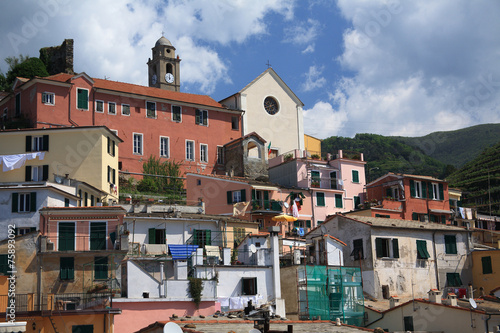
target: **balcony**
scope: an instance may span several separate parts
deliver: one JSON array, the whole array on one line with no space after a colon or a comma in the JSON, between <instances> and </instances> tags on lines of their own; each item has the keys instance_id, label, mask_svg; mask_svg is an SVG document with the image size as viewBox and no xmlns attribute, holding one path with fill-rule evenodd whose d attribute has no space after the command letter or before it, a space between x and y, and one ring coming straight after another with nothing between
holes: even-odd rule
<instances>
[{"instance_id":1,"label":"balcony","mask_svg":"<svg viewBox=\"0 0 500 333\"><path fill-rule=\"evenodd\" d=\"M280 203L274 200L259 200L255 199L251 201L252 207L252 211L260 211L264 210L266 211L281 212L282 210Z\"/></svg>"},{"instance_id":2,"label":"balcony","mask_svg":"<svg viewBox=\"0 0 500 333\"><path fill-rule=\"evenodd\" d=\"M128 235L121 235L119 240L116 236L116 232L112 232L107 236L90 236L86 235L82 236L41 236L40 239L41 246L40 248L42 253L53 252L65 252L69 251L74 252L105 251L128 251Z\"/></svg>"}]
</instances>

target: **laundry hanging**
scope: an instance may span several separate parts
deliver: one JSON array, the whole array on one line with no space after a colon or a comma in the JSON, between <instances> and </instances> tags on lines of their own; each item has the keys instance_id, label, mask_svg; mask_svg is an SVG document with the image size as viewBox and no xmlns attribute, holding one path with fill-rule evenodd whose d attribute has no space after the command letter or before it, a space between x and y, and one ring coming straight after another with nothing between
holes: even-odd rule
<instances>
[{"instance_id":1,"label":"laundry hanging","mask_svg":"<svg viewBox=\"0 0 500 333\"><path fill-rule=\"evenodd\" d=\"M39 161L44 159L45 152L34 152L32 153L19 154L5 155L0 155L0 164L3 164L3 172L5 172L21 168L25 163L28 160L36 159L38 157Z\"/></svg>"}]
</instances>

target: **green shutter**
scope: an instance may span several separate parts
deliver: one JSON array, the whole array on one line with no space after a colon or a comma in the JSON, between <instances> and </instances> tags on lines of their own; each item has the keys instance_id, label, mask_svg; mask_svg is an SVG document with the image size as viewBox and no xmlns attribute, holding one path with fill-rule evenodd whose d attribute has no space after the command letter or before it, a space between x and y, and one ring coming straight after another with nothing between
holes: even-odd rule
<instances>
[{"instance_id":1,"label":"green shutter","mask_svg":"<svg viewBox=\"0 0 500 333\"><path fill-rule=\"evenodd\" d=\"M148 231L148 244L156 244L156 229L154 228L149 228Z\"/></svg>"},{"instance_id":2,"label":"green shutter","mask_svg":"<svg viewBox=\"0 0 500 333\"><path fill-rule=\"evenodd\" d=\"M392 195L392 189L390 188L386 188L386 195L387 197L391 197Z\"/></svg>"},{"instance_id":3,"label":"green shutter","mask_svg":"<svg viewBox=\"0 0 500 333\"><path fill-rule=\"evenodd\" d=\"M432 199L433 199L434 195L433 190L433 184L431 183L429 183L429 198Z\"/></svg>"},{"instance_id":4,"label":"green shutter","mask_svg":"<svg viewBox=\"0 0 500 333\"><path fill-rule=\"evenodd\" d=\"M266 209L270 209L269 196L269 192L267 191L263 191L264 199L264 208ZM247 200L242 200L245 201Z\"/></svg>"},{"instance_id":5,"label":"green shutter","mask_svg":"<svg viewBox=\"0 0 500 333\"><path fill-rule=\"evenodd\" d=\"M49 169L49 165L43 165L43 174L42 179L43 181L47 181L48 179Z\"/></svg>"},{"instance_id":6,"label":"green shutter","mask_svg":"<svg viewBox=\"0 0 500 333\"><path fill-rule=\"evenodd\" d=\"M414 212L412 214L412 220L416 221L420 220L419 219L418 213Z\"/></svg>"},{"instance_id":7,"label":"green shutter","mask_svg":"<svg viewBox=\"0 0 500 333\"><path fill-rule=\"evenodd\" d=\"M195 120L196 124L200 124L201 123L200 116L201 113L199 109L196 109L196 111Z\"/></svg>"},{"instance_id":8,"label":"green shutter","mask_svg":"<svg viewBox=\"0 0 500 333\"><path fill-rule=\"evenodd\" d=\"M422 240L418 240L416 241L417 245L417 259L426 259L430 258L430 256L427 250L426 241Z\"/></svg>"},{"instance_id":9,"label":"green shutter","mask_svg":"<svg viewBox=\"0 0 500 333\"><path fill-rule=\"evenodd\" d=\"M436 222L436 220L435 215L431 214L430 213L429 218L430 222Z\"/></svg>"},{"instance_id":10,"label":"green shutter","mask_svg":"<svg viewBox=\"0 0 500 333\"><path fill-rule=\"evenodd\" d=\"M206 117L203 118L203 125L207 126L208 124L208 111L205 111Z\"/></svg>"},{"instance_id":11,"label":"green shutter","mask_svg":"<svg viewBox=\"0 0 500 333\"><path fill-rule=\"evenodd\" d=\"M375 241L376 250L376 254L377 258L379 258L383 257L383 244L382 246L383 239L379 238L376 238Z\"/></svg>"},{"instance_id":12,"label":"green shutter","mask_svg":"<svg viewBox=\"0 0 500 333\"><path fill-rule=\"evenodd\" d=\"M492 267L491 256L486 256L488 257L482 257L481 260L482 264L482 268L483 274L490 274L493 272Z\"/></svg>"},{"instance_id":13,"label":"green shutter","mask_svg":"<svg viewBox=\"0 0 500 333\"><path fill-rule=\"evenodd\" d=\"M74 278L74 258L72 257L61 257L60 260L60 279L63 280L73 280Z\"/></svg>"},{"instance_id":14,"label":"green shutter","mask_svg":"<svg viewBox=\"0 0 500 333\"><path fill-rule=\"evenodd\" d=\"M7 272L11 270L9 270L8 261L8 255L6 254L0 254L0 273L4 275L8 275L8 273Z\"/></svg>"},{"instance_id":15,"label":"green shutter","mask_svg":"<svg viewBox=\"0 0 500 333\"><path fill-rule=\"evenodd\" d=\"M446 224L446 216L445 215L441 215L441 222L442 224Z\"/></svg>"},{"instance_id":16,"label":"green shutter","mask_svg":"<svg viewBox=\"0 0 500 333\"><path fill-rule=\"evenodd\" d=\"M241 191L241 201L244 202L246 201L246 191L247 190L243 189Z\"/></svg>"},{"instance_id":17,"label":"green shutter","mask_svg":"<svg viewBox=\"0 0 500 333\"><path fill-rule=\"evenodd\" d=\"M393 258L399 258L399 249L398 240L399 239L396 238L392 239L393 253Z\"/></svg>"},{"instance_id":18,"label":"green shutter","mask_svg":"<svg viewBox=\"0 0 500 333\"><path fill-rule=\"evenodd\" d=\"M27 182L32 181L32 167L30 166L26 166L25 169L25 181Z\"/></svg>"},{"instance_id":19,"label":"green shutter","mask_svg":"<svg viewBox=\"0 0 500 333\"><path fill-rule=\"evenodd\" d=\"M59 225L59 245L58 247L59 251L74 251L75 249L74 245L75 241L75 223L73 222L60 222Z\"/></svg>"},{"instance_id":20,"label":"green shutter","mask_svg":"<svg viewBox=\"0 0 500 333\"><path fill-rule=\"evenodd\" d=\"M32 136L26 136L26 152L31 152L32 150Z\"/></svg>"},{"instance_id":21,"label":"green shutter","mask_svg":"<svg viewBox=\"0 0 500 333\"><path fill-rule=\"evenodd\" d=\"M311 228L312 224L311 226L311 220L306 220L306 226L307 228Z\"/></svg>"},{"instance_id":22,"label":"green shutter","mask_svg":"<svg viewBox=\"0 0 500 333\"><path fill-rule=\"evenodd\" d=\"M73 324L71 333L94 333L94 329L93 325L74 325Z\"/></svg>"},{"instance_id":23,"label":"green shutter","mask_svg":"<svg viewBox=\"0 0 500 333\"><path fill-rule=\"evenodd\" d=\"M88 109L88 98L87 91L83 89L78 89L77 92L78 96L77 97L77 108L80 109Z\"/></svg>"},{"instance_id":24,"label":"green shutter","mask_svg":"<svg viewBox=\"0 0 500 333\"><path fill-rule=\"evenodd\" d=\"M227 204L231 204L233 203L232 200L232 191L227 191Z\"/></svg>"},{"instance_id":25,"label":"green shutter","mask_svg":"<svg viewBox=\"0 0 500 333\"><path fill-rule=\"evenodd\" d=\"M342 195L340 194L335 194L335 207L337 208L341 208L343 207L342 200Z\"/></svg>"},{"instance_id":26,"label":"green shutter","mask_svg":"<svg viewBox=\"0 0 500 333\"><path fill-rule=\"evenodd\" d=\"M427 183L425 182L421 182L422 190L422 198L427 198Z\"/></svg>"},{"instance_id":27,"label":"green shutter","mask_svg":"<svg viewBox=\"0 0 500 333\"><path fill-rule=\"evenodd\" d=\"M316 192L316 205L319 206L325 206L325 194L321 192Z\"/></svg>"},{"instance_id":28,"label":"green shutter","mask_svg":"<svg viewBox=\"0 0 500 333\"><path fill-rule=\"evenodd\" d=\"M354 209L357 209L358 207L361 203L361 201L359 196L354 196Z\"/></svg>"},{"instance_id":29,"label":"green shutter","mask_svg":"<svg viewBox=\"0 0 500 333\"><path fill-rule=\"evenodd\" d=\"M90 250L105 250L106 248L106 222L92 222L90 226Z\"/></svg>"},{"instance_id":30,"label":"green shutter","mask_svg":"<svg viewBox=\"0 0 500 333\"><path fill-rule=\"evenodd\" d=\"M18 193L12 193L12 212L18 212Z\"/></svg>"},{"instance_id":31,"label":"green shutter","mask_svg":"<svg viewBox=\"0 0 500 333\"><path fill-rule=\"evenodd\" d=\"M43 151L49 151L49 135L43 135Z\"/></svg>"},{"instance_id":32,"label":"green shutter","mask_svg":"<svg viewBox=\"0 0 500 333\"><path fill-rule=\"evenodd\" d=\"M211 243L211 230L205 230L205 245L209 245L210 247Z\"/></svg>"},{"instance_id":33,"label":"green shutter","mask_svg":"<svg viewBox=\"0 0 500 333\"><path fill-rule=\"evenodd\" d=\"M414 180L410 180L410 193L411 197L415 197L416 195L415 187L415 183Z\"/></svg>"},{"instance_id":34,"label":"green shutter","mask_svg":"<svg viewBox=\"0 0 500 333\"><path fill-rule=\"evenodd\" d=\"M461 281L459 273L446 273L447 281L449 287L458 287L462 286L462 281Z\"/></svg>"},{"instance_id":35,"label":"green shutter","mask_svg":"<svg viewBox=\"0 0 500 333\"><path fill-rule=\"evenodd\" d=\"M448 254L457 254L456 236L454 235L446 235L444 236L445 244L445 253Z\"/></svg>"},{"instance_id":36,"label":"green shutter","mask_svg":"<svg viewBox=\"0 0 500 333\"><path fill-rule=\"evenodd\" d=\"M359 183L359 172L356 170L352 170L352 181L355 183Z\"/></svg>"},{"instance_id":37,"label":"green shutter","mask_svg":"<svg viewBox=\"0 0 500 333\"><path fill-rule=\"evenodd\" d=\"M439 184L439 198L440 200L444 200L444 193L443 184Z\"/></svg>"},{"instance_id":38,"label":"green shutter","mask_svg":"<svg viewBox=\"0 0 500 333\"><path fill-rule=\"evenodd\" d=\"M108 258L106 257L95 257L94 264L94 279L99 280L107 279L108 277Z\"/></svg>"},{"instance_id":39,"label":"green shutter","mask_svg":"<svg viewBox=\"0 0 500 333\"><path fill-rule=\"evenodd\" d=\"M37 192L31 192L30 195L30 212L36 212L37 210L36 193Z\"/></svg>"}]
</instances>

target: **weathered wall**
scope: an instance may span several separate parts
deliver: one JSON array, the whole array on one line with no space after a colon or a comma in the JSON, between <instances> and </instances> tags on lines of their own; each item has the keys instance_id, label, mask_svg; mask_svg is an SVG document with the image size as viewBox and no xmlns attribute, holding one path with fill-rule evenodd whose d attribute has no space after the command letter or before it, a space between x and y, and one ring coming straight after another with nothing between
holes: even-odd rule
<instances>
[{"instance_id":1,"label":"weathered wall","mask_svg":"<svg viewBox=\"0 0 500 333\"><path fill-rule=\"evenodd\" d=\"M65 39L63 43L59 46L41 48L39 52L40 54L39 58L41 59L50 75L54 75L59 73L63 73L74 74L73 67L73 46L74 42L73 39Z\"/></svg>"}]
</instances>

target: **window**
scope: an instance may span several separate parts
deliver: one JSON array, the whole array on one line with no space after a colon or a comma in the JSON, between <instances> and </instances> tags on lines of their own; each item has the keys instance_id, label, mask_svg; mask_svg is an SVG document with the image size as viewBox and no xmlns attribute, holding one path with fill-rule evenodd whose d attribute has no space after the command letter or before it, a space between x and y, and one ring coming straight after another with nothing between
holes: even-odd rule
<instances>
[{"instance_id":1,"label":"window","mask_svg":"<svg viewBox=\"0 0 500 333\"><path fill-rule=\"evenodd\" d=\"M458 287L462 286L462 282L459 273L446 273L448 287Z\"/></svg>"},{"instance_id":2,"label":"window","mask_svg":"<svg viewBox=\"0 0 500 333\"><path fill-rule=\"evenodd\" d=\"M179 122L181 122L181 108L180 106L176 106L172 105L172 121Z\"/></svg>"},{"instance_id":3,"label":"window","mask_svg":"<svg viewBox=\"0 0 500 333\"><path fill-rule=\"evenodd\" d=\"M42 136L26 136L26 152L30 152L47 151L49 150L49 135L44 135Z\"/></svg>"},{"instance_id":4,"label":"window","mask_svg":"<svg viewBox=\"0 0 500 333\"><path fill-rule=\"evenodd\" d=\"M434 183L430 183L429 190L429 198L430 198L434 200L443 200L444 198L444 193L443 184Z\"/></svg>"},{"instance_id":5,"label":"window","mask_svg":"<svg viewBox=\"0 0 500 333\"><path fill-rule=\"evenodd\" d=\"M232 116L231 119L231 125L232 130L239 130L239 117L237 116Z\"/></svg>"},{"instance_id":6,"label":"window","mask_svg":"<svg viewBox=\"0 0 500 333\"><path fill-rule=\"evenodd\" d=\"M44 181L48 180L48 174L49 166L47 165L43 165L41 166L26 166L25 169L25 181Z\"/></svg>"},{"instance_id":7,"label":"window","mask_svg":"<svg viewBox=\"0 0 500 333\"><path fill-rule=\"evenodd\" d=\"M331 189L337 189L337 172L333 171L335 172L330 172L330 181Z\"/></svg>"},{"instance_id":8,"label":"window","mask_svg":"<svg viewBox=\"0 0 500 333\"><path fill-rule=\"evenodd\" d=\"M8 259L8 255L6 254L0 254L0 274L7 275L9 275L10 269L9 270Z\"/></svg>"},{"instance_id":9,"label":"window","mask_svg":"<svg viewBox=\"0 0 500 333\"><path fill-rule=\"evenodd\" d=\"M69 207L70 205L70 199L66 198L64 200L64 207Z\"/></svg>"},{"instance_id":10,"label":"window","mask_svg":"<svg viewBox=\"0 0 500 333\"><path fill-rule=\"evenodd\" d=\"M208 145L204 144L200 144L200 161L206 163L208 162Z\"/></svg>"},{"instance_id":11,"label":"window","mask_svg":"<svg viewBox=\"0 0 500 333\"><path fill-rule=\"evenodd\" d=\"M224 147L218 146L217 146L217 163L220 164L224 164Z\"/></svg>"},{"instance_id":12,"label":"window","mask_svg":"<svg viewBox=\"0 0 500 333\"><path fill-rule=\"evenodd\" d=\"M95 108L96 112L103 113L104 113L104 102L100 100L96 100L95 104L96 102Z\"/></svg>"},{"instance_id":13,"label":"window","mask_svg":"<svg viewBox=\"0 0 500 333\"><path fill-rule=\"evenodd\" d=\"M241 282L242 284L242 295L256 295L257 293L257 278L255 277L253 278L242 278Z\"/></svg>"},{"instance_id":14,"label":"window","mask_svg":"<svg viewBox=\"0 0 500 333\"><path fill-rule=\"evenodd\" d=\"M311 171L311 187L320 187L320 172L318 171Z\"/></svg>"},{"instance_id":15,"label":"window","mask_svg":"<svg viewBox=\"0 0 500 333\"><path fill-rule=\"evenodd\" d=\"M37 211L36 198L36 192L32 192L30 193L12 193L12 212L33 212Z\"/></svg>"},{"instance_id":16,"label":"window","mask_svg":"<svg viewBox=\"0 0 500 333\"><path fill-rule=\"evenodd\" d=\"M90 225L90 250L105 250L107 246L106 247L107 227L106 222L91 222Z\"/></svg>"},{"instance_id":17,"label":"window","mask_svg":"<svg viewBox=\"0 0 500 333\"><path fill-rule=\"evenodd\" d=\"M245 229L245 228L238 227L234 227L233 235L234 243L235 247L237 247L245 237L246 236Z\"/></svg>"},{"instance_id":18,"label":"window","mask_svg":"<svg viewBox=\"0 0 500 333\"><path fill-rule=\"evenodd\" d=\"M58 228L59 226L58 235L59 233L58 242L58 251L75 251L75 222L60 222Z\"/></svg>"},{"instance_id":19,"label":"window","mask_svg":"<svg viewBox=\"0 0 500 333\"><path fill-rule=\"evenodd\" d=\"M342 194L335 194L335 207L338 208L343 208L343 205Z\"/></svg>"},{"instance_id":20,"label":"window","mask_svg":"<svg viewBox=\"0 0 500 333\"><path fill-rule=\"evenodd\" d=\"M430 256L427 250L426 241L424 240L418 240L416 241L417 247L417 259L426 259L430 258Z\"/></svg>"},{"instance_id":21,"label":"window","mask_svg":"<svg viewBox=\"0 0 500 333\"><path fill-rule=\"evenodd\" d=\"M456 237L455 235L446 235L444 236L445 244L445 253L448 254L457 254L457 250Z\"/></svg>"},{"instance_id":22,"label":"window","mask_svg":"<svg viewBox=\"0 0 500 333\"><path fill-rule=\"evenodd\" d=\"M70 333L92 333L94 332L93 325L73 325L72 328L72 332Z\"/></svg>"},{"instance_id":23,"label":"window","mask_svg":"<svg viewBox=\"0 0 500 333\"><path fill-rule=\"evenodd\" d=\"M144 154L143 153L143 134L139 133L133 133L133 154L140 155Z\"/></svg>"},{"instance_id":24,"label":"window","mask_svg":"<svg viewBox=\"0 0 500 333\"><path fill-rule=\"evenodd\" d=\"M358 205L361 205L361 200L359 196L355 196L353 197L354 201L354 209L356 209L360 206Z\"/></svg>"},{"instance_id":25,"label":"window","mask_svg":"<svg viewBox=\"0 0 500 333\"><path fill-rule=\"evenodd\" d=\"M126 104L122 104L122 110L121 108L122 115L129 116L130 116L130 105Z\"/></svg>"},{"instance_id":26,"label":"window","mask_svg":"<svg viewBox=\"0 0 500 333\"><path fill-rule=\"evenodd\" d=\"M108 114L115 115L116 115L116 103L112 102L108 102Z\"/></svg>"},{"instance_id":27,"label":"window","mask_svg":"<svg viewBox=\"0 0 500 333\"><path fill-rule=\"evenodd\" d=\"M60 260L60 279L63 280L73 280L74 278L74 258L72 257L61 257Z\"/></svg>"},{"instance_id":28,"label":"window","mask_svg":"<svg viewBox=\"0 0 500 333\"><path fill-rule=\"evenodd\" d=\"M482 264L482 268L483 274L492 274L493 272L492 267L491 256L486 256L488 257L482 257L481 260Z\"/></svg>"},{"instance_id":29,"label":"window","mask_svg":"<svg viewBox=\"0 0 500 333\"><path fill-rule=\"evenodd\" d=\"M35 231L36 231L36 227L20 227L15 229L15 234L18 235L24 235L30 232Z\"/></svg>"},{"instance_id":30,"label":"window","mask_svg":"<svg viewBox=\"0 0 500 333\"><path fill-rule=\"evenodd\" d=\"M351 252L351 256L354 256L354 260L359 260L364 259L363 244L363 240L361 239L357 239L353 240L353 251Z\"/></svg>"},{"instance_id":31,"label":"window","mask_svg":"<svg viewBox=\"0 0 500 333\"><path fill-rule=\"evenodd\" d=\"M147 101L146 104L146 114L148 118L156 118L156 103L154 102Z\"/></svg>"},{"instance_id":32,"label":"window","mask_svg":"<svg viewBox=\"0 0 500 333\"><path fill-rule=\"evenodd\" d=\"M388 238L376 238L375 241L376 250L376 254L377 258L399 258L399 252L398 239L392 239L392 241ZM391 247L391 242L392 244L392 248Z\"/></svg>"},{"instance_id":33,"label":"window","mask_svg":"<svg viewBox=\"0 0 500 333\"><path fill-rule=\"evenodd\" d=\"M42 94L42 103L44 104L51 105L55 105L54 101L55 95L54 93L44 92Z\"/></svg>"},{"instance_id":34,"label":"window","mask_svg":"<svg viewBox=\"0 0 500 333\"><path fill-rule=\"evenodd\" d=\"M84 110L88 110L88 91L87 89L77 88L77 108L80 109Z\"/></svg>"},{"instance_id":35,"label":"window","mask_svg":"<svg viewBox=\"0 0 500 333\"><path fill-rule=\"evenodd\" d=\"M193 161L194 161L194 141L186 140L186 160Z\"/></svg>"},{"instance_id":36,"label":"window","mask_svg":"<svg viewBox=\"0 0 500 333\"><path fill-rule=\"evenodd\" d=\"M116 171L115 169L108 166L108 183L112 184L116 184Z\"/></svg>"},{"instance_id":37,"label":"window","mask_svg":"<svg viewBox=\"0 0 500 333\"><path fill-rule=\"evenodd\" d=\"M236 203L238 202L242 202L246 201L246 190L244 189L237 191L227 191L227 203L230 204Z\"/></svg>"},{"instance_id":38,"label":"window","mask_svg":"<svg viewBox=\"0 0 500 333\"><path fill-rule=\"evenodd\" d=\"M88 206L88 194L86 191L84 194L84 205L85 207Z\"/></svg>"},{"instance_id":39,"label":"window","mask_svg":"<svg viewBox=\"0 0 500 333\"><path fill-rule=\"evenodd\" d=\"M413 317L411 316L405 316L404 319L404 330L405 332L410 331L414 331L413 321Z\"/></svg>"},{"instance_id":40,"label":"window","mask_svg":"<svg viewBox=\"0 0 500 333\"><path fill-rule=\"evenodd\" d=\"M162 157L169 158L169 138L160 136L160 156Z\"/></svg>"},{"instance_id":41,"label":"window","mask_svg":"<svg viewBox=\"0 0 500 333\"><path fill-rule=\"evenodd\" d=\"M357 183L359 183L359 171L355 170L352 170L352 182Z\"/></svg>"},{"instance_id":42,"label":"window","mask_svg":"<svg viewBox=\"0 0 500 333\"><path fill-rule=\"evenodd\" d=\"M115 156L115 141L113 140L109 137L107 137L107 151L111 156Z\"/></svg>"},{"instance_id":43,"label":"window","mask_svg":"<svg viewBox=\"0 0 500 333\"><path fill-rule=\"evenodd\" d=\"M15 97L15 113L16 117L20 116L21 114L21 94L19 93L17 93Z\"/></svg>"},{"instance_id":44,"label":"window","mask_svg":"<svg viewBox=\"0 0 500 333\"><path fill-rule=\"evenodd\" d=\"M94 279L97 280L103 280L108 279L108 258L106 257L95 257L94 262Z\"/></svg>"},{"instance_id":45,"label":"window","mask_svg":"<svg viewBox=\"0 0 500 333\"><path fill-rule=\"evenodd\" d=\"M325 206L325 194L322 192L316 192L316 205L319 206Z\"/></svg>"},{"instance_id":46,"label":"window","mask_svg":"<svg viewBox=\"0 0 500 333\"><path fill-rule=\"evenodd\" d=\"M199 125L208 126L208 111L206 110L202 110L196 109L196 118L195 123Z\"/></svg>"},{"instance_id":47,"label":"window","mask_svg":"<svg viewBox=\"0 0 500 333\"><path fill-rule=\"evenodd\" d=\"M148 228L148 244L166 244L166 234L165 229Z\"/></svg>"},{"instance_id":48,"label":"window","mask_svg":"<svg viewBox=\"0 0 500 333\"><path fill-rule=\"evenodd\" d=\"M425 198L426 190L426 184L425 182L410 180L410 193L412 197L417 198Z\"/></svg>"},{"instance_id":49,"label":"window","mask_svg":"<svg viewBox=\"0 0 500 333\"><path fill-rule=\"evenodd\" d=\"M91 195L90 202L90 206L94 206L95 204L95 199L94 195Z\"/></svg>"},{"instance_id":50,"label":"window","mask_svg":"<svg viewBox=\"0 0 500 333\"><path fill-rule=\"evenodd\" d=\"M203 246L207 245L211 245L211 230L200 230L194 229L193 232L193 244L196 245Z\"/></svg>"}]
</instances>

